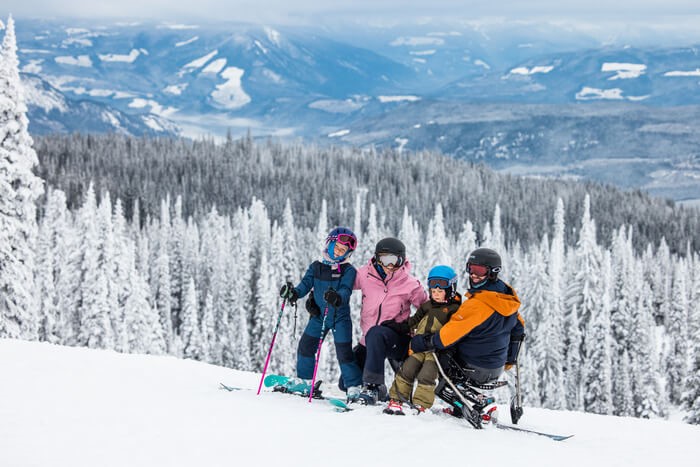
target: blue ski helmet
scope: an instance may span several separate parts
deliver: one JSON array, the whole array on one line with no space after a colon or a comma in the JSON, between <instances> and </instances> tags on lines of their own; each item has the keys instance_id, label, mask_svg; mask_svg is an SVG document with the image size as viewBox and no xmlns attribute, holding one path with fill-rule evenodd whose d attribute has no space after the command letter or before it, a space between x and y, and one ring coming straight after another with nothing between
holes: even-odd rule
<instances>
[{"instance_id":1,"label":"blue ski helmet","mask_svg":"<svg viewBox=\"0 0 700 467\"><path fill-rule=\"evenodd\" d=\"M457 287L457 274L451 267L444 265L439 265L434 267L429 271L428 278L428 288L440 288L445 290L448 299L455 295Z\"/></svg>"},{"instance_id":2,"label":"blue ski helmet","mask_svg":"<svg viewBox=\"0 0 700 467\"><path fill-rule=\"evenodd\" d=\"M345 227L336 227L330 231L326 239L326 249L329 257L334 261L342 261L350 256L357 247L357 238L353 231ZM341 257L335 257L334 252L336 242L340 243L348 247L348 251Z\"/></svg>"}]
</instances>

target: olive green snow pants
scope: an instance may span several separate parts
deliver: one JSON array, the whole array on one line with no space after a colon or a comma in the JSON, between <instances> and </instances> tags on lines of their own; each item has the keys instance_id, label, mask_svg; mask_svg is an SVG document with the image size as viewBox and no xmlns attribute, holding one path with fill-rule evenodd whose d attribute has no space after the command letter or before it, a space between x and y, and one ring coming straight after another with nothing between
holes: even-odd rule
<instances>
[{"instance_id":1,"label":"olive green snow pants","mask_svg":"<svg viewBox=\"0 0 700 467\"><path fill-rule=\"evenodd\" d=\"M411 400L413 404L426 408L432 407L435 397L434 391L438 372L438 368L433 356L432 352L412 353L403 363L397 374L389 392L390 399L403 402ZM417 386L414 393L413 388L415 380L417 380Z\"/></svg>"}]
</instances>

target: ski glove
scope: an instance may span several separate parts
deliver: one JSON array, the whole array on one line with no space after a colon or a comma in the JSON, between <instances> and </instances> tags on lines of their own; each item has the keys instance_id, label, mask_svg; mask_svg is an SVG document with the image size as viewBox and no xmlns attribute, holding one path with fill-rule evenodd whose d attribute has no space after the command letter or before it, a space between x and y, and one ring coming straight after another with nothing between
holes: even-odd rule
<instances>
[{"instance_id":1,"label":"ski glove","mask_svg":"<svg viewBox=\"0 0 700 467\"><path fill-rule=\"evenodd\" d=\"M434 334L420 334L415 336L411 339L410 346L411 350L416 353L431 351L435 349L435 346L433 342L433 338Z\"/></svg>"},{"instance_id":2,"label":"ski glove","mask_svg":"<svg viewBox=\"0 0 700 467\"><path fill-rule=\"evenodd\" d=\"M410 331L408 321L398 322L392 319L393 320L388 320L381 323L381 326L387 327L395 332L400 335L408 335Z\"/></svg>"},{"instance_id":3,"label":"ski glove","mask_svg":"<svg viewBox=\"0 0 700 467\"><path fill-rule=\"evenodd\" d=\"M325 292L323 297L329 305L331 305L336 308L340 306L342 302L342 298L335 289L329 287Z\"/></svg>"},{"instance_id":4,"label":"ski glove","mask_svg":"<svg viewBox=\"0 0 700 467\"><path fill-rule=\"evenodd\" d=\"M280 297L290 302L290 304L294 305L298 298L298 294L291 282L287 281L280 290Z\"/></svg>"},{"instance_id":5,"label":"ski glove","mask_svg":"<svg viewBox=\"0 0 700 467\"><path fill-rule=\"evenodd\" d=\"M320 316L321 312L320 308L316 302L314 298L313 293L310 293L305 305L307 311L311 317L315 317Z\"/></svg>"}]
</instances>

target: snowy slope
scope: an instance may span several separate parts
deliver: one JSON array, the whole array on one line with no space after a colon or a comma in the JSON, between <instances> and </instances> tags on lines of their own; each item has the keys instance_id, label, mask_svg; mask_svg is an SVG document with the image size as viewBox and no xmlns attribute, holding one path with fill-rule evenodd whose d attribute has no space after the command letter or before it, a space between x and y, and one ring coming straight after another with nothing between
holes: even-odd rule
<instances>
[{"instance_id":1,"label":"snowy slope","mask_svg":"<svg viewBox=\"0 0 700 467\"><path fill-rule=\"evenodd\" d=\"M577 435L562 443L531 435L494 430L475 431L449 416L427 415L399 417L382 416L378 407L362 407L350 413L335 413L328 403L266 392L255 396L259 375L168 357L141 356L4 339L0 341L0 421L0 465L13 467L36 466L72 467L89 466L188 466L295 465L416 465L417 461L436 465L543 466L690 465L695 462L694 444L700 439L700 427L675 422L643 420L526 408L522 426ZM228 393L217 388L219 381L245 389Z\"/></svg>"}]
</instances>

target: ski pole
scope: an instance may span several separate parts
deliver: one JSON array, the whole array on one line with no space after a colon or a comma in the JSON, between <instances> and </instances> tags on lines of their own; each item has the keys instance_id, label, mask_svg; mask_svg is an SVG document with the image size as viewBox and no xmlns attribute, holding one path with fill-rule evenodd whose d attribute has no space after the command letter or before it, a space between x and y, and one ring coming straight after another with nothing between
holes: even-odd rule
<instances>
[{"instance_id":1,"label":"ski pole","mask_svg":"<svg viewBox=\"0 0 700 467\"><path fill-rule=\"evenodd\" d=\"M328 313L328 306L327 303L324 312L322 324L321 333L315 359L315 363L314 368L309 397L309 402L312 402L314 391L314 387L316 379L322 345L324 338L325 326L326 320Z\"/></svg>"},{"instance_id":2,"label":"ski pole","mask_svg":"<svg viewBox=\"0 0 700 467\"><path fill-rule=\"evenodd\" d=\"M522 400L521 396L520 383L520 376L519 365L518 361L515 362L516 374L516 394L514 397L514 401L511 401L511 405L510 409L511 415L511 420L513 424L517 424L523 413Z\"/></svg>"},{"instance_id":3,"label":"ski pole","mask_svg":"<svg viewBox=\"0 0 700 467\"><path fill-rule=\"evenodd\" d=\"M282 314L284 310L285 306L287 300L285 298L282 303L281 307L273 334L272 339L267 355L257 392L257 395L259 395L262 387L264 378L267 370L271 355L276 338L277 333L280 325Z\"/></svg>"}]
</instances>

